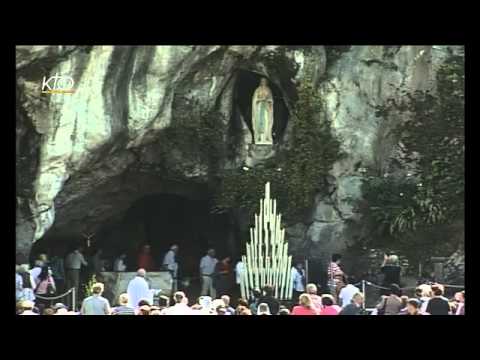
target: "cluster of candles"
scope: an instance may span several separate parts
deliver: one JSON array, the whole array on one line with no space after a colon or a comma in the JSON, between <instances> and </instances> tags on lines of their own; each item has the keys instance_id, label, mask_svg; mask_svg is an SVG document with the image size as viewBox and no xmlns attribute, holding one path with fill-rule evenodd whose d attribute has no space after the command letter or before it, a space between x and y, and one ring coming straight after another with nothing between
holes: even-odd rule
<instances>
[{"instance_id":1,"label":"cluster of candles","mask_svg":"<svg viewBox=\"0 0 480 360\"><path fill-rule=\"evenodd\" d=\"M242 256L242 261L245 266L245 270L242 275L241 280L241 293L243 298L249 298L252 290L256 288L262 289L267 284L273 287L275 297L282 300L287 300L292 298L293 285L291 275L292 257L288 255L288 244L285 240L285 229L281 229L281 214L277 214L276 210L276 199L270 199L270 184L268 181L265 186L265 198L260 200L260 214L255 214L255 227L250 229L250 242L246 246L246 255Z\"/></svg>"}]
</instances>

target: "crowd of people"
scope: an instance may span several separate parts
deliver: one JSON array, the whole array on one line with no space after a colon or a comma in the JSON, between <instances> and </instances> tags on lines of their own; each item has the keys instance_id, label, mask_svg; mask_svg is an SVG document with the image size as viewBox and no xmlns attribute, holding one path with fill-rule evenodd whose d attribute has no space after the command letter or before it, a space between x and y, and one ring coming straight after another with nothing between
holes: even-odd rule
<instances>
[{"instance_id":1,"label":"crowd of people","mask_svg":"<svg viewBox=\"0 0 480 360\"><path fill-rule=\"evenodd\" d=\"M229 295L223 294L217 298L209 296L200 296L192 305L185 293L181 291L176 291L171 298L163 295L154 300L148 290L148 284L145 280L146 273L145 269L139 269L135 278L130 281L127 292L120 295L116 306L112 307L108 299L102 296L105 286L101 283L94 283L91 289L92 295L83 300L80 311L76 312L63 303L58 303L52 306L40 306L32 300L23 300L18 302L17 313L21 315L177 315L359 315L465 315L465 291L458 292L453 299L449 300L443 296L443 286L439 284L430 285L424 284L417 287L415 298L409 298L401 295L401 291L397 284L392 285L389 295L383 295L380 302L372 312L367 311L363 305L364 296L361 292L343 287L338 298L330 293L318 295L316 284L307 284L305 292L299 295L297 304L290 305L277 299L274 295L273 286L267 285L262 289L255 289L250 299L240 298L233 304Z\"/></svg>"},{"instance_id":2,"label":"crowd of people","mask_svg":"<svg viewBox=\"0 0 480 360\"><path fill-rule=\"evenodd\" d=\"M23 315L200 315L413 315L465 315L465 291L457 292L452 300L444 297L444 287L440 284L422 284L417 287L414 297L403 296L399 283L398 258L393 255L386 255L381 270L385 274L381 296L375 308L367 310L364 304L364 295L356 285L353 277L348 277L341 268L341 255L334 254L327 269L328 283L322 294L318 294L318 284L305 284L305 271L301 262L292 267L293 302L281 301L275 297L274 287L268 284L261 289L253 289L251 297L247 299L241 297L231 302L231 294L226 275L230 273L230 257L220 261L215 258L215 249L209 249L204 257L200 259L199 270L201 281L201 296L193 303L188 298L184 291L178 291L174 280L171 297L163 296L155 297L147 279L147 270L142 267L137 270L136 276L129 282L126 293L121 294L113 308L108 299L102 296L104 290L104 284L100 282L93 284L90 289L91 295L84 298L78 312L71 304L57 303L53 305L52 296L56 293L58 282L66 281L67 286L79 287L79 268L87 263L80 250L76 248L65 258L66 270L63 274L55 259L49 261L46 255L40 255L30 270L27 264L16 266L16 285L17 313ZM164 258L163 264L175 280L178 267L175 257L179 246L172 245ZM139 265L152 266L148 248L143 248L139 256ZM235 267L237 288L244 267L240 261ZM119 257L114 265L125 270L124 265Z\"/></svg>"}]
</instances>

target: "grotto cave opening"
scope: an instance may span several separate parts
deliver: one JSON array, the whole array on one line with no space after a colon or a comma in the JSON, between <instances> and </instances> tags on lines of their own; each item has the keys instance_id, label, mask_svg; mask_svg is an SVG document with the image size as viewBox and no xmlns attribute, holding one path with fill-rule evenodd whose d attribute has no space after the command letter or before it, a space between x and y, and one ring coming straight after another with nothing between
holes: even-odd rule
<instances>
[{"instance_id":1,"label":"grotto cave opening","mask_svg":"<svg viewBox=\"0 0 480 360\"><path fill-rule=\"evenodd\" d=\"M163 257L173 243L179 246L177 258L179 265L179 277L193 277L198 276L198 267L200 259L210 247L215 248L219 259L228 256L234 258L241 249L237 239L239 238L234 219L229 213L211 213L212 200L208 198L195 199L176 194L162 193L154 193L142 197L133 202L128 209L112 221L106 220L96 232L90 248L85 247L85 239L79 234L67 236L63 232L62 236L48 234L34 244L31 253L31 261L40 253L57 254L64 257L73 244L82 244L87 255L91 255L96 249L101 248L108 267L111 267L114 258L123 253L127 255L126 263L128 271L137 271L137 258L141 245L150 244L155 266L158 270L162 263Z\"/></svg>"},{"instance_id":2,"label":"grotto cave opening","mask_svg":"<svg viewBox=\"0 0 480 360\"><path fill-rule=\"evenodd\" d=\"M251 71L243 70L238 70L234 90L234 104L236 104L236 111L238 111L250 130L252 132L252 97L257 87L259 86L261 78L267 78L269 86L272 92L273 98L273 111L274 121L272 129L272 135L274 143L277 143L282 138L288 122L289 114L282 92L278 86L270 79L260 74Z\"/></svg>"}]
</instances>

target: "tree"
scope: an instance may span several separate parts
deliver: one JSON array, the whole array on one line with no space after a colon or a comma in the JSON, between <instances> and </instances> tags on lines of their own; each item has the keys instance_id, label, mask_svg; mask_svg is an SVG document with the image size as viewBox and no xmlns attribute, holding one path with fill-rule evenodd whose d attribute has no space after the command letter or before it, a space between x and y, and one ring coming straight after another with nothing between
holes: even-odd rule
<instances>
[{"instance_id":1,"label":"tree","mask_svg":"<svg viewBox=\"0 0 480 360\"><path fill-rule=\"evenodd\" d=\"M392 174L370 175L364 183L364 194L369 206L369 214L379 222L387 224L390 234L398 239L418 241L412 234L425 230L432 226L449 224L464 217L464 57L460 55L452 55L442 64L437 74L437 90L435 95L428 91L411 93L405 92L402 102L390 99L385 106L379 107L378 116L388 117L400 113L406 115L406 120L396 129L395 134L398 139L395 165L402 171L409 165L409 171L399 172L408 176L396 176Z\"/></svg>"}]
</instances>

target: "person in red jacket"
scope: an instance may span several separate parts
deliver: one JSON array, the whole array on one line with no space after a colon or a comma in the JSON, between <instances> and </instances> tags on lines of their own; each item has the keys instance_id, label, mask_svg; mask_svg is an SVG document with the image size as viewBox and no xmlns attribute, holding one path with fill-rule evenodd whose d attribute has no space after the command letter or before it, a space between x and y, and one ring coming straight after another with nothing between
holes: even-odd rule
<instances>
[{"instance_id":1,"label":"person in red jacket","mask_svg":"<svg viewBox=\"0 0 480 360\"><path fill-rule=\"evenodd\" d=\"M154 265L153 258L150 251L150 245L144 245L142 248L138 257L138 268L142 268L146 270L147 271L153 271L154 269Z\"/></svg>"}]
</instances>

